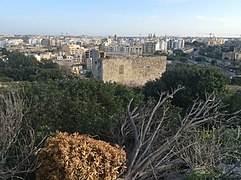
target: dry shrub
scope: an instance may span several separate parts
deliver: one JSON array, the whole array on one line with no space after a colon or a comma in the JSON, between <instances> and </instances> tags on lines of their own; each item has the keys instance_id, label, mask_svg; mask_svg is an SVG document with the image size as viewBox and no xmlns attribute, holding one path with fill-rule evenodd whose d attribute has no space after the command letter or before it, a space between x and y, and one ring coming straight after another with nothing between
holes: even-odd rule
<instances>
[{"instance_id":1,"label":"dry shrub","mask_svg":"<svg viewBox=\"0 0 241 180\"><path fill-rule=\"evenodd\" d=\"M97 179L105 180L109 180L116 179L118 175L124 172L126 168L125 164L126 160L126 154L124 150L117 146L114 147L103 141L93 139L87 136L76 133L70 135L66 133L57 132L55 137L49 137L46 141L43 147L39 153L39 160L40 166L37 171L36 178L38 180L74 180L78 179L99 180Z\"/></svg>"}]
</instances>

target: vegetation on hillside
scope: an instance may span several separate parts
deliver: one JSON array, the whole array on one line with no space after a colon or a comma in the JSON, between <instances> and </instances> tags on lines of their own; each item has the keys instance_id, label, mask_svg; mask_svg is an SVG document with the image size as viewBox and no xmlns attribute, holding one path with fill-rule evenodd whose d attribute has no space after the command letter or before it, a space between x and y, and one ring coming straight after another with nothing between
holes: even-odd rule
<instances>
[{"instance_id":1,"label":"vegetation on hillside","mask_svg":"<svg viewBox=\"0 0 241 180\"><path fill-rule=\"evenodd\" d=\"M38 156L40 161L44 161L45 152L52 153L51 157L66 157L71 171L78 174L83 171L74 168L71 159L74 152L71 148L79 149L79 135L65 135L75 133L88 135L95 139L97 144L103 142L97 140L103 140L113 145L117 144L126 151L126 156L127 169L124 174L125 179L156 179L169 177L178 172L180 176L212 178L237 178L239 174L235 171L240 165L240 156L241 152L240 145L240 116L241 100L239 91L229 90L230 80L214 68L196 66L178 65L165 72L161 78L149 82L139 91L126 86L114 83L106 83L92 79L81 79L63 74L53 62L38 62L34 58L15 52L8 54L9 59L0 62L0 69L1 79L10 78L15 81L22 81L9 83L0 96L0 132L1 136L0 145L0 178L4 179L13 178L34 179L38 165L36 161ZM59 139L70 152L65 156L57 156L55 150L59 152L59 147L50 149L52 139L55 144ZM82 153L89 154L95 158L105 154L87 142ZM90 170L87 174L93 170L98 175L92 165L87 163L85 168ZM60 135L55 133L58 130L67 133ZM44 148L41 152L42 143L47 138ZM47 162L51 164L51 158L48 158ZM112 173L113 178L118 174Z\"/></svg>"},{"instance_id":2,"label":"vegetation on hillside","mask_svg":"<svg viewBox=\"0 0 241 180\"><path fill-rule=\"evenodd\" d=\"M24 53L16 52L8 52L5 58L5 60L0 60L0 79L3 81L43 81L61 79L65 77L65 73L59 69L58 64L53 62L49 60L49 61L44 60L39 62L34 56L25 55Z\"/></svg>"}]
</instances>

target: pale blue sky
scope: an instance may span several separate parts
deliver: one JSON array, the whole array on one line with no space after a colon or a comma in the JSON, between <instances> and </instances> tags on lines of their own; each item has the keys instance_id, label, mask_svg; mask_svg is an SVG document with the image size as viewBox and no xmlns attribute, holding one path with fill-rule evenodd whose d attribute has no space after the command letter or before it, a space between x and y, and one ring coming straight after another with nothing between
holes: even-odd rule
<instances>
[{"instance_id":1,"label":"pale blue sky","mask_svg":"<svg viewBox=\"0 0 241 180\"><path fill-rule=\"evenodd\" d=\"M146 35L149 33L156 33L156 35L164 35L197 36L209 36L209 33L213 33L217 36L233 36L240 37L241 33L241 0L0 0L0 34L49 34L58 35L62 32L75 35L80 35L84 34L91 35L111 35L116 34L122 36L129 36Z\"/></svg>"}]
</instances>

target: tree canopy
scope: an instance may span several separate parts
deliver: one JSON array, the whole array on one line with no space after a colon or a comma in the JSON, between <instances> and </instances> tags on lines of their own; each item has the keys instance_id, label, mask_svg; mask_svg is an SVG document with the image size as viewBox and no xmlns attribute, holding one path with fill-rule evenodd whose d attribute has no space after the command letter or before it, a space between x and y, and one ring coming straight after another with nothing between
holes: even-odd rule
<instances>
[{"instance_id":1,"label":"tree canopy","mask_svg":"<svg viewBox=\"0 0 241 180\"><path fill-rule=\"evenodd\" d=\"M178 65L173 68L165 72L162 77L153 81L147 82L143 89L143 92L146 98L153 97L156 99L159 97L158 92L169 90L178 86L181 85L185 87L185 90L180 91L173 100L173 104L179 106L177 107L185 108L189 107L195 99L199 98L204 99L206 92L210 93L214 92L218 94L224 93L225 89L225 85L229 83L229 79L226 77L219 71L216 68L210 67L192 66L184 65Z\"/></svg>"},{"instance_id":2,"label":"tree canopy","mask_svg":"<svg viewBox=\"0 0 241 180\"><path fill-rule=\"evenodd\" d=\"M111 136L125 116L125 110L130 99L134 98L136 102L140 102L143 96L137 95L130 88L123 85L106 83L89 79L77 79L74 78L70 79L66 79L59 81L44 83L30 83L24 84L28 98L31 99L32 104L27 117L32 120L35 129L42 134L38 134L41 136L45 134L53 133L57 130L65 131L70 133L79 132L83 134L98 135L103 139L111 141L115 138Z\"/></svg>"},{"instance_id":3,"label":"tree canopy","mask_svg":"<svg viewBox=\"0 0 241 180\"><path fill-rule=\"evenodd\" d=\"M50 79L54 80L55 79L60 79L64 78L64 72L60 70L58 64L53 62L49 60L37 61L37 60L34 56L30 55L31 56L23 54L25 53L15 52L9 52L6 57L6 61L0 60L0 76L5 78L9 78L16 81L45 81Z\"/></svg>"}]
</instances>

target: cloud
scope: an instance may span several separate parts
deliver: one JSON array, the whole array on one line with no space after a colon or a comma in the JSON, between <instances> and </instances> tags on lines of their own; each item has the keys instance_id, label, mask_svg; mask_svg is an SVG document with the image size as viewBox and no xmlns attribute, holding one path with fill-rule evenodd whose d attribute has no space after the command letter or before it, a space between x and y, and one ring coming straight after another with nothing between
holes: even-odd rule
<instances>
[{"instance_id":1,"label":"cloud","mask_svg":"<svg viewBox=\"0 0 241 180\"><path fill-rule=\"evenodd\" d=\"M212 17L197 15L199 16L195 16L194 19L201 20L202 21L217 22L226 22L230 21L224 18L218 17Z\"/></svg>"}]
</instances>

